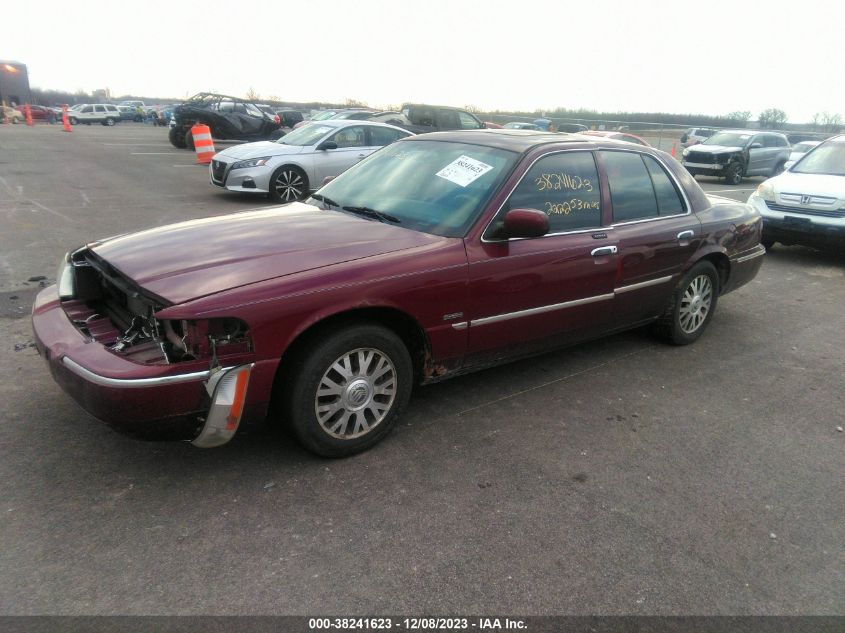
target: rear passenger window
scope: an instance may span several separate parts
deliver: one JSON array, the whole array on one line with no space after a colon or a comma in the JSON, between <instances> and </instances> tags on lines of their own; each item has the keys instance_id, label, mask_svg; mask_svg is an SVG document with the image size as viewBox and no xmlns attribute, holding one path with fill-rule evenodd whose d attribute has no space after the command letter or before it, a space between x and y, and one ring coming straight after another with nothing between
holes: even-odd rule
<instances>
[{"instance_id":1,"label":"rear passenger window","mask_svg":"<svg viewBox=\"0 0 845 633\"><path fill-rule=\"evenodd\" d=\"M561 152L539 159L527 172L505 206L504 211L519 208L528 208L541 210L549 215L550 233L555 233L601 227L601 200L599 180L593 155L588 152Z\"/></svg>"},{"instance_id":2,"label":"rear passenger window","mask_svg":"<svg viewBox=\"0 0 845 633\"><path fill-rule=\"evenodd\" d=\"M369 146L383 146L388 145L400 138L407 136L406 134L394 129L378 127L368 127L370 138Z\"/></svg>"},{"instance_id":3,"label":"rear passenger window","mask_svg":"<svg viewBox=\"0 0 845 633\"><path fill-rule=\"evenodd\" d=\"M614 222L624 222L658 216L658 208L654 188L648 171L640 154L631 152L617 152L603 151L602 155L610 188Z\"/></svg>"},{"instance_id":4,"label":"rear passenger window","mask_svg":"<svg viewBox=\"0 0 845 633\"><path fill-rule=\"evenodd\" d=\"M675 185L665 171L653 157L643 155L642 159L644 161L652 181L657 202L658 212L660 216L675 215L682 214L686 212L685 206Z\"/></svg>"}]
</instances>

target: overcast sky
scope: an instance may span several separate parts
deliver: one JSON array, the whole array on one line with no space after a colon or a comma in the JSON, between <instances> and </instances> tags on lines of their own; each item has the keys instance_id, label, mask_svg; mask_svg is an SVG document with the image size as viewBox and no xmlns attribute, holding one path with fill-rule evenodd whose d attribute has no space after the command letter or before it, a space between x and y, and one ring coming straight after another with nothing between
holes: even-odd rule
<instances>
[{"instance_id":1,"label":"overcast sky","mask_svg":"<svg viewBox=\"0 0 845 633\"><path fill-rule=\"evenodd\" d=\"M203 90L243 96L251 87L261 95L291 101L342 101L356 98L378 108L413 101L491 109L526 110L585 107L599 110L721 114L749 109L755 117L763 109L775 106L786 111L791 122L804 122L820 111L845 113L845 3L838 0L744 1L673 1L665 2L593 0L583 2L432 0L379 0L215 1L64 2L5 2L0 17L0 57L28 64L32 86L67 90L109 88L113 93L182 98Z\"/></svg>"}]
</instances>

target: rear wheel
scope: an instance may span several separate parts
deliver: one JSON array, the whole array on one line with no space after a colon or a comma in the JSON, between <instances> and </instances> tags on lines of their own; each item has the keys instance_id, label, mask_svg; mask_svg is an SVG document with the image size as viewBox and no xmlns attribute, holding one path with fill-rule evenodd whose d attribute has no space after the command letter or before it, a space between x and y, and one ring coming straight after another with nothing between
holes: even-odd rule
<instances>
[{"instance_id":1,"label":"rear wheel","mask_svg":"<svg viewBox=\"0 0 845 633\"><path fill-rule=\"evenodd\" d=\"M411 358L402 340L391 330L370 323L337 328L323 333L308 352L290 360L289 366L294 367L294 375L286 382L281 410L298 438L310 450L325 457L340 457L355 454L374 445L386 436L405 407L411 395L413 375Z\"/></svg>"},{"instance_id":2,"label":"rear wheel","mask_svg":"<svg viewBox=\"0 0 845 633\"><path fill-rule=\"evenodd\" d=\"M767 251L771 250L775 244L776 240L769 238L764 237L761 241L761 243Z\"/></svg>"},{"instance_id":3,"label":"rear wheel","mask_svg":"<svg viewBox=\"0 0 845 633\"><path fill-rule=\"evenodd\" d=\"M286 165L277 169L270 178L269 195L271 199L281 202L291 202L301 200L308 196L308 180L306 174L296 166Z\"/></svg>"},{"instance_id":4,"label":"rear wheel","mask_svg":"<svg viewBox=\"0 0 845 633\"><path fill-rule=\"evenodd\" d=\"M708 261L700 261L686 273L670 299L664 314L655 325L655 333L668 342L677 345L687 345L697 340L706 328L716 307L719 290L719 276L713 264Z\"/></svg>"},{"instance_id":5,"label":"rear wheel","mask_svg":"<svg viewBox=\"0 0 845 633\"><path fill-rule=\"evenodd\" d=\"M115 121L112 117L107 117L103 122L104 127L105 126L113 126L115 125Z\"/></svg>"}]
</instances>

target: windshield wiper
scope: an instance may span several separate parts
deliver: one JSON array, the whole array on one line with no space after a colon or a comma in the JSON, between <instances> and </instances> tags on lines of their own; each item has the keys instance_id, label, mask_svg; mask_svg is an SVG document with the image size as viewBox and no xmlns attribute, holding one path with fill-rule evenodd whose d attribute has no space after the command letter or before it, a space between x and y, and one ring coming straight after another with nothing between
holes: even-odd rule
<instances>
[{"instance_id":1,"label":"windshield wiper","mask_svg":"<svg viewBox=\"0 0 845 633\"><path fill-rule=\"evenodd\" d=\"M343 206L342 209L353 213L376 219L382 222L401 223L400 219L392 215L364 206Z\"/></svg>"},{"instance_id":2,"label":"windshield wiper","mask_svg":"<svg viewBox=\"0 0 845 633\"><path fill-rule=\"evenodd\" d=\"M318 193L313 193L310 197L317 200L321 201L328 205L328 206L339 207L340 205L329 198L323 195Z\"/></svg>"}]
</instances>

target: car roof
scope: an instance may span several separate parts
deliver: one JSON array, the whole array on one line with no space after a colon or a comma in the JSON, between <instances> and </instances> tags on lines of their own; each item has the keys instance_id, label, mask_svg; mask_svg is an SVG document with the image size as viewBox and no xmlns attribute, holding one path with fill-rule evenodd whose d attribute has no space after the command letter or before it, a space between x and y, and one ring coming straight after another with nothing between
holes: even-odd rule
<instances>
[{"instance_id":1,"label":"car roof","mask_svg":"<svg viewBox=\"0 0 845 633\"><path fill-rule=\"evenodd\" d=\"M328 119L324 120L310 122L309 124L339 128L354 126L383 127L407 132L409 131L403 128L388 124L366 120L342 119Z\"/></svg>"},{"instance_id":2,"label":"car roof","mask_svg":"<svg viewBox=\"0 0 845 633\"><path fill-rule=\"evenodd\" d=\"M550 144L576 143L587 144L608 143L630 146L627 142L602 137L600 142L597 137L571 133L557 133L542 131L505 128L499 129L461 130L436 132L419 135L405 140L430 140L456 142L479 145L523 153L535 147ZM645 151L650 149L644 146Z\"/></svg>"}]
</instances>

